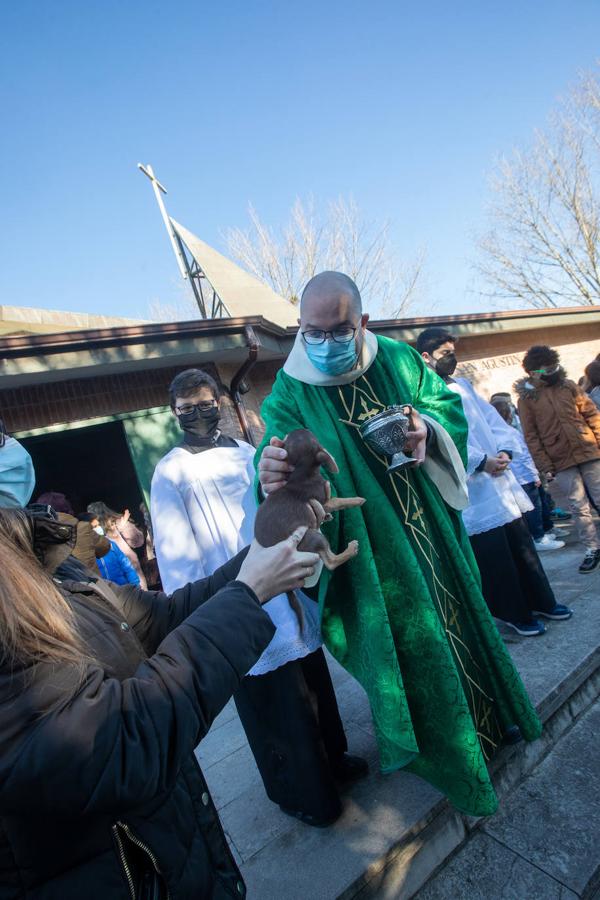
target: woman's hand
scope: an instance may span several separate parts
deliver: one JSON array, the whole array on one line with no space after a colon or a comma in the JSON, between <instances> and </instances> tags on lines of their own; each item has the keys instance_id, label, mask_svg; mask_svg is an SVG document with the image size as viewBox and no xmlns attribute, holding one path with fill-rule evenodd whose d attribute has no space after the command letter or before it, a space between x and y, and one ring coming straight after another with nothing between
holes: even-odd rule
<instances>
[{"instance_id":1,"label":"woman's hand","mask_svg":"<svg viewBox=\"0 0 600 900\"><path fill-rule=\"evenodd\" d=\"M244 583L253 590L262 604L277 595L302 586L306 578L312 575L319 557L316 553L299 552L297 548L307 530L306 526L301 526L287 539L269 548L264 548L254 540L240 569L236 580Z\"/></svg>"},{"instance_id":2,"label":"woman's hand","mask_svg":"<svg viewBox=\"0 0 600 900\"><path fill-rule=\"evenodd\" d=\"M276 437L272 437L269 444L263 450L258 466L259 481L262 491L265 496L286 484L288 474L294 469L287 462L287 453L283 447L283 441Z\"/></svg>"}]
</instances>

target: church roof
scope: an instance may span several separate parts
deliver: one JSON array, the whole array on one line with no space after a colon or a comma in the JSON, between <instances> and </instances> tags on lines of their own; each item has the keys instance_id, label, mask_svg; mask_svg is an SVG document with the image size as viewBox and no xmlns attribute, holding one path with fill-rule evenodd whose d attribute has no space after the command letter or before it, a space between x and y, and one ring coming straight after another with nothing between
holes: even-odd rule
<instances>
[{"instance_id":1,"label":"church roof","mask_svg":"<svg viewBox=\"0 0 600 900\"><path fill-rule=\"evenodd\" d=\"M299 312L296 306L275 292L265 284L203 241L171 217L172 225L198 264L230 315L235 318L242 317L261 316L269 321L282 327L296 326Z\"/></svg>"},{"instance_id":2,"label":"church roof","mask_svg":"<svg viewBox=\"0 0 600 900\"><path fill-rule=\"evenodd\" d=\"M137 319L86 313L8 305L2 304L0 308L0 335L19 335L53 333L61 331L67 331L100 328L106 328L144 324L142 320Z\"/></svg>"}]
</instances>

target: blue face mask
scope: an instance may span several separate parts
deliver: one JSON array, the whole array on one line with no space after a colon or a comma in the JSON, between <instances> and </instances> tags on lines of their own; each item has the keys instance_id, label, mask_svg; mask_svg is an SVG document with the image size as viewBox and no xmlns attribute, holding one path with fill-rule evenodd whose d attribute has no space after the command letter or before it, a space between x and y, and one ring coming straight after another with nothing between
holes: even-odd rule
<instances>
[{"instance_id":1,"label":"blue face mask","mask_svg":"<svg viewBox=\"0 0 600 900\"><path fill-rule=\"evenodd\" d=\"M10 508L25 507L29 501L33 492L35 484L35 475L32 461L30 455L18 441L11 437L7 437L4 445L0 450L0 507Z\"/></svg>"},{"instance_id":2,"label":"blue face mask","mask_svg":"<svg viewBox=\"0 0 600 900\"><path fill-rule=\"evenodd\" d=\"M326 340L320 344L305 344L306 353L314 366L323 373L335 376L351 370L356 363L358 356L355 339L347 343L342 343Z\"/></svg>"}]
</instances>

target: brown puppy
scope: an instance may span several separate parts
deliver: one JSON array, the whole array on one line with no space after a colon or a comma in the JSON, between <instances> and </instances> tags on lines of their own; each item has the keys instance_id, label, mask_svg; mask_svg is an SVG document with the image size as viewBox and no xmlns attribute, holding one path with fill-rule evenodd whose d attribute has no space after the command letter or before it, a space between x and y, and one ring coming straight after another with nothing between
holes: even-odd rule
<instances>
[{"instance_id":1,"label":"brown puppy","mask_svg":"<svg viewBox=\"0 0 600 900\"><path fill-rule=\"evenodd\" d=\"M318 529L323 520L331 519L331 513L338 510L362 505L365 501L362 497L344 498L332 498L330 484L320 473L321 465L334 474L340 471L334 459L318 442L312 432L306 429L298 429L289 433L284 440L284 448L287 452L287 461L293 468L285 485L269 495L260 506L256 516L254 534L258 543L265 547L271 546L286 538L297 527L304 525L309 528L298 546L300 550L317 553L328 570L333 570L358 554L358 541L351 541L342 553L334 554L326 538ZM303 624L302 608L294 593L288 593L290 604L298 617L301 628Z\"/></svg>"}]
</instances>

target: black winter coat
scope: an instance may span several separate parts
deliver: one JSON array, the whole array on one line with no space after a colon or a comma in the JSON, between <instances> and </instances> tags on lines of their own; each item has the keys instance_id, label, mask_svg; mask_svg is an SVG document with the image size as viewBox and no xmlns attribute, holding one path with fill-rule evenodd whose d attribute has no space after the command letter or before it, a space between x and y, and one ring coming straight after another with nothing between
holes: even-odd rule
<instances>
[{"instance_id":1,"label":"black winter coat","mask_svg":"<svg viewBox=\"0 0 600 900\"><path fill-rule=\"evenodd\" d=\"M186 586L169 597L130 586L112 586L113 603L96 593L93 586L64 581L61 587L75 613L79 628L97 663L89 665L83 685L71 699L54 707L63 685L72 675L67 667L0 668L0 899L5 900L132 900L131 884L145 868L159 871L163 895L171 900L243 897L245 890L193 751L215 718L272 638L275 628L250 589L235 580L241 562L238 556L207 579Z\"/></svg>"}]
</instances>

